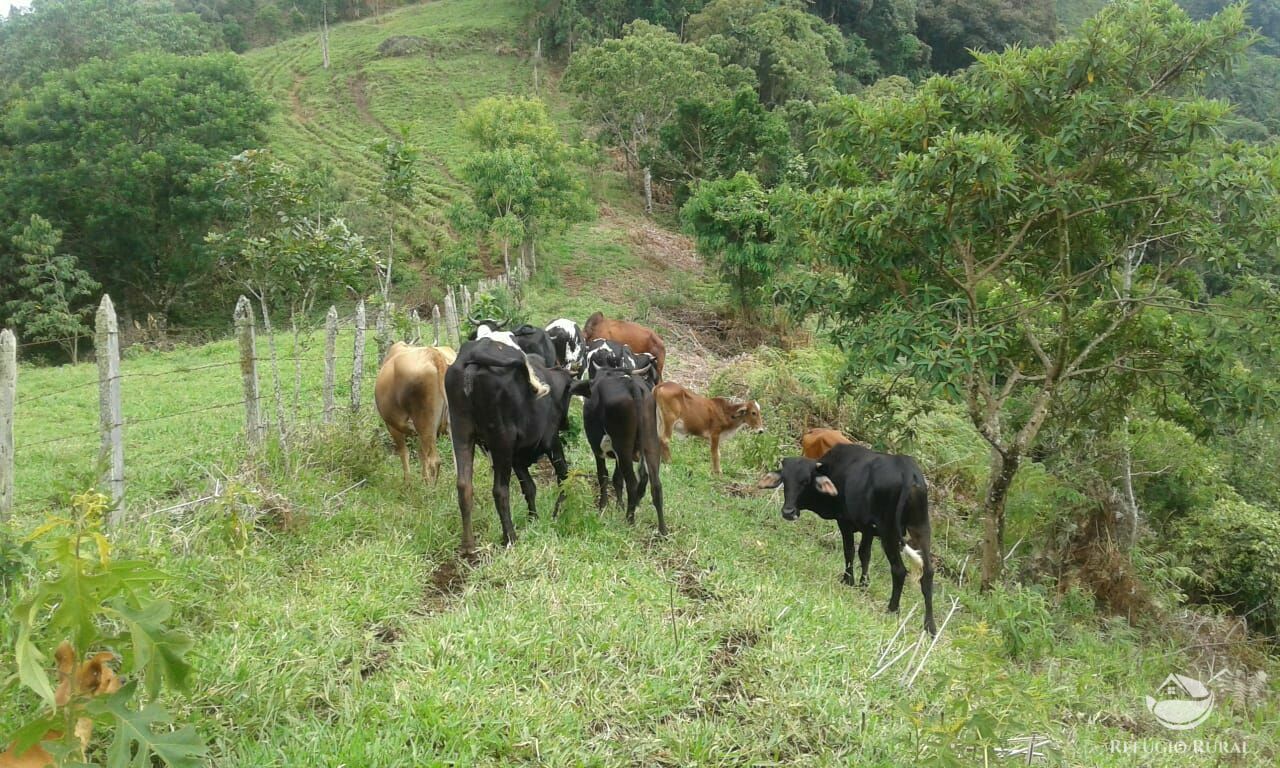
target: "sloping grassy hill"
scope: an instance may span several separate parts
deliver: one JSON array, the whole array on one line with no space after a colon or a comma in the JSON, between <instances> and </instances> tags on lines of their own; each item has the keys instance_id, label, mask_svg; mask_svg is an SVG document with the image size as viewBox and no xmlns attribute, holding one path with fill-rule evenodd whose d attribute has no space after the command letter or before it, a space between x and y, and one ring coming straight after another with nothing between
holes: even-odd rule
<instances>
[{"instance_id":1,"label":"sloping grassy hill","mask_svg":"<svg viewBox=\"0 0 1280 768\"><path fill-rule=\"evenodd\" d=\"M118 536L120 551L153 560L174 576L167 590L196 641L193 693L171 703L213 742L215 766L586 765L901 765L952 750L962 765L975 764L979 724L999 744L1034 732L1054 739L1066 765L1262 765L1275 758L1276 709L1223 703L1197 736L1248 741L1249 756L1189 762L1186 755L1134 757L1110 752L1110 742L1166 736L1143 710L1142 699L1172 670L1194 670L1197 650L1182 648L1179 632L1157 633L1094 617L1090 603L1023 590L985 597L958 583L970 540L958 533L965 523L948 504L935 505L941 570L936 595L941 620L954 598L961 605L913 686L903 682L911 654L874 679L876 667L918 636L918 610L890 651L898 620L884 613L888 569L877 554L869 592L840 585L840 542L833 527L813 517L786 524L775 496L750 492L759 460L795 440L775 419L767 436L738 436L725 447L725 477L710 477L704 442L676 441L674 462L663 470L672 538L656 539L651 506L642 507L635 528L614 508L596 513L590 456L580 436L571 441L569 498L559 519L528 520L517 501L518 546L500 549L486 462L479 461L477 533L483 552L474 566L455 560L459 524L450 471L433 487L404 483L367 402L361 418L295 435L289 468L275 451L258 464L242 461L238 409L173 419L171 429L130 428L131 523ZM164 415L235 394L235 349L224 343L126 359L126 374L210 365L181 387L140 376L127 390L130 418ZM61 485L88 457L25 451L90 416L45 405L20 410L17 443L22 463L20 528L33 528ZM611 275L578 272L582 244L599 247L595 224L551 251L530 298L539 316L615 293ZM644 247L613 243L644 282L677 286L685 270L644 259ZM52 392L90 377L84 367L21 371L24 393ZM34 702L0 708L0 733ZM175 511L152 512L210 494L217 486L222 498ZM553 488L541 474L541 509L548 512ZM687 298L709 287L694 281L674 289ZM909 586L903 609L919 607L919 592ZM925 454L926 471L941 471L939 455ZM318 381L318 363L308 363L307 387Z\"/></svg>"},{"instance_id":2,"label":"sloping grassy hill","mask_svg":"<svg viewBox=\"0 0 1280 768\"><path fill-rule=\"evenodd\" d=\"M518 0L442 0L396 10L377 19L332 27L330 35L330 68L324 69L318 34L296 38L244 55L257 85L279 105L271 127L271 146L283 157L298 164L319 160L333 167L356 201L350 213L359 220L371 216L363 207L381 205L373 198L381 171L368 149L375 140L407 128L410 140L422 149L424 182L418 189L422 203L405 218L404 233L420 255L439 245L440 210L459 192L449 168L463 157L466 149L457 130L459 112L484 97L508 93L529 94L533 92L533 71L526 52L516 48L517 31L525 6Z\"/></svg>"},{"instance_id":3,"label":"sloping grassy hill","mask_svg":"<svg viewBox=\"0 0 1280 768\"><path fill-rule=\"evenodd\" d=\"M1088 766L1274 765L1280 722L1276 707L1227 696L1191 738L1246 744L1248 754L1123 753L1111 747L1176 738L1148 716L1143 702L1171 671L1204 677L1236 662L1213 637L1205 647L1181 623L1153 626L1100 617L1079 591L1056 595L1017 586L990 596L972 590L973 525L962 498L935 494L939 623L955 599L960 607L912 684L906 671L925 651L907 652L878 677L875 671L918 637L920 596L912 584L904 595L905 628L884 612L889 578L882 555L874 556L868 592L840 585L841 544L834 527L811 516L786 524L777 497L750 489L763 464L794 449L796 435L765 396L767 435L738 435L724 448L725 477L709 476L705 442L676 439L674 462L662 470L672 537L658 540L647 500L632 528L616 508L595 512L592 460L580 434L571 438L569 498L559 520L548 519L553 489L546 471L539 478L542 519L528 520L520 502L512 503L521 540L512 550L500 549L486 461L478 461L476 534L483 547L475 565L456 560L459 524L449 460L437 485L405 484L367 398L362 414L328 430L312 425L293 434L288 463L275 449L251 463L240 444L239 394L234 344L130 355L124 362L131 521L117 536L118 555L144 556L174 575L167 588L196 644L192 692L169 703L211 741L216 766L639 765L983 765L977 743L1006 745L1031 733L1049 737L1060 751L1037 763ZM333 30L333 68L323 71L314 39L294 40L247 56L262 83L281 101L274 144L287 157L326 156L354 188L367 191L377 174L360 147L401 121L433 155L432 188L441 202L455 193L446 169L457 160L456 109L485 94L525 87L529 73L517 56L494 52L509 45L522 8L500 0L445 0ZM606 183L600 218L548 243L525 303L536 321L600 309L653 322L668 335L672 378L725 388L811 367L822 351L729 354L707 346L685 318L709 315L720 295L684 242L639 215L630 199ZM21 370L17 426L19 530L30 530L92 474L94 412L91 367ZM955 418L929 421L916 449L932 478L982 453ZM419 35L442 46L429 56L380 59L376 47L391 35ZM303 414L314 415L320 364L315 339L304 350ZM0 706L0 734L9 732L36 703L29 697ZM1013 505L1036 514L1026 489ZM366 382L375 369L370 340Z\"/></svg>"}]
</instances>

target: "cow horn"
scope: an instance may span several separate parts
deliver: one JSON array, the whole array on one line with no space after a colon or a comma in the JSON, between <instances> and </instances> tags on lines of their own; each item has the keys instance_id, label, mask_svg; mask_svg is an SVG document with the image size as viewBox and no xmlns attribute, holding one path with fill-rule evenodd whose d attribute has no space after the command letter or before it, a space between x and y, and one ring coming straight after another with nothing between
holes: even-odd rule
<instances>
[{"instance_id":1,"label":"cow horn","mask_svg":"<svg viewBox=\"0 0 1280 768\"><path fill-rule=\"evenodd\" d=\"M652 367L652 362L641 367L637 368L633 368L628 372L633 375L639 375L647 373Z\"/></svg>"}]
</instances>

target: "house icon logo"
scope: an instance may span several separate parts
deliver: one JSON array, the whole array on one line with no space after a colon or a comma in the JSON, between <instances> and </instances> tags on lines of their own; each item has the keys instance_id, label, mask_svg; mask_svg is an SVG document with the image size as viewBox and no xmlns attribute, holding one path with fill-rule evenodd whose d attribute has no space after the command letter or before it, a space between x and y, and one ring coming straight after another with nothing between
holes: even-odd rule
<instances>
[{"instance_id":1,"label":"house icon logo","mask_svg":"<svg viewBox=\"0 0 1280 768\"><path fill-rule=\"evenodd\" d=\"M1170 674L1161 685L1158 692L1159 700L1149 696L1145 697L1146 705L1148 709L1164 727L1173 730L1187 730L1197 727L1208 717L1214 707L1214 694L1205 684L1198 680L1176 674Z\"/></svg>"}]
</instances>

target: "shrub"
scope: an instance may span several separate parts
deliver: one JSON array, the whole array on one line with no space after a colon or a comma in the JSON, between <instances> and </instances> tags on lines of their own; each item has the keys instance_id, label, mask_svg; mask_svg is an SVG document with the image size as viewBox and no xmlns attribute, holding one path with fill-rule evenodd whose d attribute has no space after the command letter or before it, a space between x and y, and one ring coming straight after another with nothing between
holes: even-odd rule
<instances>
[{"instance_id":1,"label":"shrub","mask_svg":"<svg viewBox=\"0 0 1280 768\"><path fill-rule=\"evenodd\" d=\"M1275 603L1275 595L1280 593L1280 516L1275 511L1256 506L1233 495L1219 500L1207 508L1192 513L1177 529L1174 547L1199 574L1207 584L1189 589L1193 597L1212 599L1228 605L1239 614L1249 616L1252 624L1269 634L1280 628L1280 604Z\"/></svg>"}]
</instances>

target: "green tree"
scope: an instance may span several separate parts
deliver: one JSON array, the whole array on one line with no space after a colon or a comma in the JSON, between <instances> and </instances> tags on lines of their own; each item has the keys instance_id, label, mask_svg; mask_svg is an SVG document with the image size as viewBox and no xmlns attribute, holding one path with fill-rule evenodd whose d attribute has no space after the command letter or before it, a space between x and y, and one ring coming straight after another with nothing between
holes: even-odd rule
<instances>
[{"instance_id":1,"label":"green tree","mask_svg":"<svg viewBox=\"0 0 1280 768\"><path fill-rule=\"evenodd\" d=\"M17 272L17 282L21 298L6 302L7 322L18 328L27 342L56 341L69 355L73 364L78 363L78 338L91 332L84 320L93 309L91 304L78 306L81 299L100 287L85 271L79 268L73 256L56 253L61 241L61 232L55 229L41 216L33 214L28 223L13 241L20 263Z\"/></svg>"},{"instance_id":2,"label":"green tree","mask_svg":"<svg viewBox=\"0 0 1280 768\"><path fill-rule=\"evenodd\" d=\"M728 285L735 309L744 316L755 319L759 307L769 303L762 292L771 282L780 264L779 249L775 242L775 228L768 195L755 176L740 171L729 179L703 181L697 184L681 211L682 220L695 238L699 252L712 261L724 282Z\"/></svg>"},{"instance_id":3,"label":"green tree","mask_svg":"<svg viewBox=\"0 0 1280 768\"><path fill-rule=\"evenodd\" d=\"M149 51L191 55L219 50L222 46L217 32L193 13L180 13L171 2L135 0L40 0L29 11L0 18L0 104L4 103L3 85L31 88L47 73L76 67L95 59L119 59L136 52Z\"/></svg>"},{"instance_id":4,"label":"green tree","mask_svg":"<svg viewBox=\"0 0 1280 768\"><path fill-rule=\"evenodd\" d=\"M630 169L639 168L643 156L656 150L660 132L674 117L681 100L691 94L712 102L729 95L728 76L721 68L716 55L697 45L684 44L673 34L646 22L638 21L625 26L625 37L606 41L594 47L575 52L571 58L562 83L562 87L579 96L587 117L600 127L603 137L622 150Z\"/></svg>"},{"instance_id":5,"label":"green tree","mask_svg":"<svg viewBox=\"0 0 1280 768\"><path fill-rule=\"evenodd\" d=\"M221 253L220 265L224 276L241 286L258 301L272 361L277 417L283 441L285 419L278 360L271 317L273 311L288 309L295 351L304 343L300 330L318 300L361 291L376 267L360 236L350 230L344 220L335 215L329 176L296 169L263 150L246 150L222 165L217 185L228 224L207 234L207 241ZM294 411L299 410L301 395L301 364L295 354L294 377Z\"/></svg>"},{"instance_id":6,"label":"green tree","mask_svg":"<svg viewBox=\"0 0 1280 768\"><path fill-rule=\"evenodd\" d=\"M462 166L461 177L469 187L471 201L487 231L502 247L506 259L508 245L517 237L523 253L533 264L537 237L571 223L588 219L592 212L589 196L576 166L575 150L561 140L541 101L511 97L490 97L478 103L461 117L462 131L478 148Z\"/></svg>"},{"instance_id":7,"label":"green tree","mask_svg":"<svg viewBox=\"0 0 1280 768\"><path fill-rule=\"evenodd\" d=\"M783 114L765 108L750 88L742 88L731 98L712 103L695 100L680 103L675 118L660 131L660 146L651 163L658 178L677 187L677 200L682 202L687 195L687 186L700 179L729 178L740 170L753 174L766 186L773 186L778 182L793 153L789 126Z\"/></svg>"},{"instance_id":8,"label":"green tree","mask_svg":"<svg viewBox=\"0 0 1280 768\"><path fill-rule=\"evenodd\" d=\"M128 303L167 314L185 290L208 278L213 262L202 240L218 210L210 199L211 172L227 158L259 140L268 109L237 60L228 54L184 58L166 54L138 54L119 61L96 60L71 70L54 73L10 107L0 123L0 143L10 150L0 157L0 211L12 221L21 212L40 211L64 232L64 247L113 294L124 297Z\"/></svg>"},{"instance_id":9,"label":"green tree","mask_svg":"<svg viewBox=\"0 0 1280 768\"><path fill-rule=\"evenodd\" d=\"M1087 24L1080 36L1049 47L979 55L976 64L955 78L934 77L904 100L838 100L824 114L813 156L817 183L790 208L789 222L825 270L786 289L796 308L830 320L854 370L903 366L941 392L967 404L970 419L992 450L986 497L983 584L993 584L1002 564L1004 508L1009 486L1047 420L1067 423L1093 414L1067 407L1062 395L1077 387L1106 384L1116 408L1141 392L1139 382L1196 372L1194 359L1179 367L1171 355L1196 356L1170 337L1178 314L1198 307L1196 266L1220 264L1239 270L1263 254L1274 259L1280 211L1275 194L1280 175L1280 152L1223 143L1216 132L1229 111L1225 104L1194 97L1190 88L1205 72L1219 70L1240 54L1249 41L1242 11L1236 7L1195 25L1170 0L1120 0Z\"/></svg>"},{"instance_id":10,"label":"green tree","mask_svg":"<svg viewBox=\"0 0 1280 768\"><path fill-rule=\"evenodd\" d=\"M835 94L837 69L858 80L867 80L874 76L875 68L862 41L853 35L847 41L838 28L809 13L799 0L715 0L689 19L686 30L690 40L717 54L721 62L741 66L755 73L760 101L772 107L793 99L823 101Z\"/></svg>"},{"instance_id":11,"label":"green tree","mask_svg":"<svg viewBox=\"0 0 1280 768\"><path fill-rule=\"evenodd\" d=\"M678 30L690 14L695 13L705 4L705 0L535 0L530 18L538 36L543 38L548 48L564 48L571 54L579 48L621 35L626 24L639 19L672 30Z\"/></svg>"},{"instance_id":12,"label":"green tree","mask_svg":"<svg viewBox=\"0 0 1280 768\"><path fill-rule=\"evenodd\" d=\"M841 28L846 34L855 35L865 41L883 75L901 75L914 76L926 73L930 49L916 37L918 0L816 0L812 6L813 12L821 18Z\"/></svg>"},{"instance_id":13,"label":"green tree","mask_svg":"<svg viewBox=\"0 0 1280 768\"><path fill-rule=\"evenodd\" d=\"M931 49L930 66L934 71L951 72L968 66L974 60L968 49L999 52L1014 44L1027 46L1047 44L1053 40L1057 23L1055 7L1053 0L921 0L917 16L918 36Z\"/></svg>"},{"instance_id":14,"label":"green tree","mask_svg":"<svg viewBox=\"0 0 1280 768\"><path fill-rule=\"evenodd\" d=\"M379 190L385 202L388 221L388 246L384 263L381 267L380 284L383 303L387 302L391 286L396 240L396 220L399 209L412 207L415 196L415 188L419 178L418 162L420 158L420 150L409 141L407 128L401 128L399 137L386 137L373 144L373 150L380 159L383 173Z\"/></svg>"}]
</instances>

